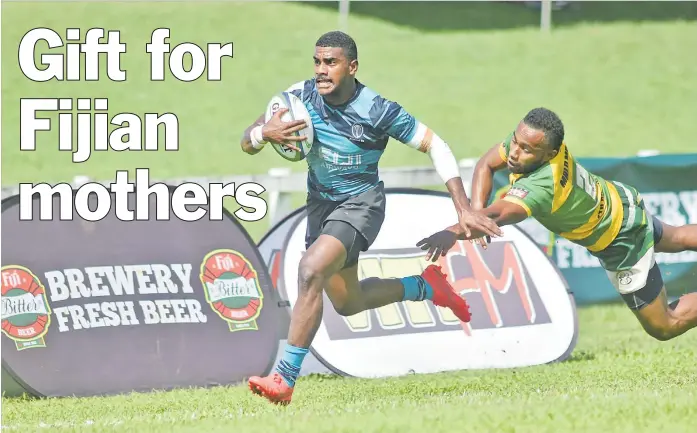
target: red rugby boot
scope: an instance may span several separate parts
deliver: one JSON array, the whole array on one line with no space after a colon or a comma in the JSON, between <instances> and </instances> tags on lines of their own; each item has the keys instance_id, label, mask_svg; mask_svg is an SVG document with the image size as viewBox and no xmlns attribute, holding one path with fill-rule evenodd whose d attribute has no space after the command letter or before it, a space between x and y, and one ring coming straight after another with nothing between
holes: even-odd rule
<instances>
[{"instance_id":1,"label":"red rugby boot","mask_svg":"<svg viewBox=\"0 0 697 433\"><path fill-rule=\"evenodd\" d=\"M263 377L254 376L249 378L249 387L252 392L266 398L274 404L286 405L290 404L294 388L289 386L283 378L278 372L274 372L273 374Z\"/></svg>"},{"instance_id":2,"label":"red rugby boot","mask_svg":"<svg viewBox=\"0 0 697 433\"><path fill-rule=\"evenodd\" d=\"M433 265L429 265L421 275L433 290L433 296L432 303L435 305L449 308L461 321L466 323L471 320L471 316L468 305L465 299L458 294L447 280L447 275L443 274L441 270L441 266Z\"/></svg>"}]
</instances>

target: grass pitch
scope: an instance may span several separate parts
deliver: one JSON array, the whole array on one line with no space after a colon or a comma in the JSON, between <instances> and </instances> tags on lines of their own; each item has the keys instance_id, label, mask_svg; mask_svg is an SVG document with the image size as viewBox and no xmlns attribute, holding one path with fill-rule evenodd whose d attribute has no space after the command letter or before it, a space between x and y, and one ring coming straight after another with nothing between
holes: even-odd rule
<instances>
[{"instance_id":1,"label":"grass pitch","mask_svg":"<svg viewBox=\"0 0 697 433\"><path fill-rule=\"evenodd\" d=\"M222 433L227 432L263 433L284 431L390 433L511 432L520 433L595 432L630 433L664 431L693 433L697 410L697 331L692 331L673 341L660 343L645 335L629 310L618 305L581 309L579 343L570 360L561 364L495 371L472 371L369 380L319 376L299 379L293 404L285 408L276 407L253 395L244 387L223 387L206 390L181 390L163 393L137 394L103 398L29 400L3 399L2 426L9 432L30 432L41 431L74 432Z\"/></svg>"},{"instance_id":2,"label":"grass pitch","mask_svg":"<svg viewBox=\"0 0 697 433\"><path fill-rule=\"evenodd\" d=\"M338 26L336 3L72 3L2 3L2 184L69 181L78 174L109 181L116 170L149 167L152 178L257 173L283 166L302 171L305 165L286 162L269 149L254 157L244 155L237 144L242 130L260 113L271 94L312 75L312 47L318 35ZM457 158L475 157L509 132L530 108L542 105L555 109L566 122L568 142L579 156L627 156L647 147L666 152L694 152L697 119L697 2L579 3L578 8L553 13L558 26L549 36L538 32L539 13L511 4L416 3L358 3L353 3L349 31L357 39L361 64L359 78L386 97L396 100L451 143ZM476 371L375 380L313 378L301 379L293 405L284 409L271 406L239 387L140 394L105 398L32 400L2 398L2 426L9 431L266 432L272 431L381 432L593 432L694 431L697 408L696 330L668 343L658 343L645 335L630 312L623 306L603 306L580 310L581 338L571 361L562 364L503 371ZM87 163L72 164L68 153L57 152L56 135L40 133L37 152L19 152L19 99L25 97L109 97L110 113L175 112L180 120L180 151L95 153ZM128 82L33 83L22 76L17 65L17 44L29 28L47 26L63 35L66 27L119 29L129 48L121 63L128 72ZM156 27L170 27L172 46L182 42L234 42L234 59L224 60L222 82L151 82L148 78L149 59L144 46ZM381 166L429 165L429 159L392 141ZM244 225L257 240L268 230L268 220ZM289 30L278 23L297 23Z\"/></svg>"}]
</instances>

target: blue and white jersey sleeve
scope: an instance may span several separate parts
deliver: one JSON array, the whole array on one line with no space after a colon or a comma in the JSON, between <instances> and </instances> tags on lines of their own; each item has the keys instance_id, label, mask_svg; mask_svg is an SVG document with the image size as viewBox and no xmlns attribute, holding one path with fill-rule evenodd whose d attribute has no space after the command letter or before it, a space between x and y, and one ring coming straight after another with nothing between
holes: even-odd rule
<instances>
[{"instance_id":1,"label":"blue and white jersey sleeve","mask_svg":"<svg viewBox=\"0 0 697 433\"><path fill-rule=\"evenodd\" d=\"M387 100L379 96L374 99L374 104L371 110L370 116L374 123L374 127L390 136L392 138L406 144L411 140L416 130L417 124L417 120L399 104L393 101Z\"/></svg>"},{"instance_id":2,"label":"blue and white jersey sleeve","mask_svg":"<svg viewBox=\"0 0 697 433\"><path fill-rule=\"evenodd\" d=\"M377 97L379 98L374 107L377 115L372 117L376 118L375 127L383 131L392 138L404 144L421 152L425 153L429 152L431 140L433 133L427 126L419 121L399 104L396 102Z\"/></svg>"}]
</instances>

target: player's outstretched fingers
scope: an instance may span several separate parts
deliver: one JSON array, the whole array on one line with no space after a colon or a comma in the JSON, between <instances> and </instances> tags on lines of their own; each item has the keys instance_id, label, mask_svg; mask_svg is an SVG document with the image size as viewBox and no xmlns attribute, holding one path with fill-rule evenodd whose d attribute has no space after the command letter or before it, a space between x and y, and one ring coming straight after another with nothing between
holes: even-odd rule
<instances>
[{"instance_id":1,"label":"player's outstretched fingers","mask_svg":"<svg viewBox=\"0 0 697 433\"><path fill-rule=\"evenodd\" d=\"M487 221L487 225L490 229L492 232L487 234L490 236L498 237L502 237L503 236L503 232L501 228L492 220L488 220L490 221Z\"/></svg>"},{"instance_id":2,"label":"player's outstretched fingers","mask_svg":"<svg viewBox=\"0 0 697 433\"><path fill-rule=\"evenodd\" d=\"M284 132L287 133L293 133L299 131L303 129L307 126L306 122L303 120L298 120L300 121L295 121L288 123L288 127L286 128Z\"/></svg>"},{"instance_id":3,"label":"player's outstretched fingers","mask_svg":"<svg viewBox=\"0 0 697 433\"><path fill-rule=\"evenodd\" d=\"M426 260L428 261L435 262L439 256L439 247L435 246L431 246L426 256Z\"/></svg>"},{"instance_id":4,"label":"player's outstretched fingers","mask_svg":"<svg viewBox=\"0 0 697 433\"><path fill-rule=\"evenodd\" d=\"M426 254L426 261L430 261L434 249L434 245L429 242L428 238L425 238L418 242L417 242L416 246L421 248L423 250L428 250Z\"/></svg>"},{"instance_id":5,"label":"player's outstretched fingers","mask_svg":"<svg viewBox=\"0 0 697 433\"><path fill-rule=\"evenodd\" d=\"M289 135L285 138L287 142L288 141L303 141L307 139L307 136L303 135L297 136L293 135Z\"/></svg>"},{"instance_id":6,"label":"player's outstretched fingers","mask_svg":"<svg viewBox=\"0 0 697 433\"><path fill-rule=\"evenodd\" d=\"M483 237L476 240L476 241L483 249L487 249L487 243L488 245L487 239L489 237Z\"/></svg>"},{"instance_id":7,"label":"player's outstretched fingers","mask_svg":"<svg viewBox=\"0 0 697 433\"><path fill-rule=\"evenodd\" d=\"M493 222L480 223L476 228L476 230L489 236L498 237L502 236L502 232L498 226Z\"/></svg>"},{"instance_id":8,"label":"player's outstretched fingers","mask_svg":"<svg viewBox=\"0 0 697 433\"><path fill-rule=\"evenodd\" d=\"M282 145L287 148L291 149L297 152L301 152L301 150L296 146L286 141Z\"/></svg>"}]
</instances>

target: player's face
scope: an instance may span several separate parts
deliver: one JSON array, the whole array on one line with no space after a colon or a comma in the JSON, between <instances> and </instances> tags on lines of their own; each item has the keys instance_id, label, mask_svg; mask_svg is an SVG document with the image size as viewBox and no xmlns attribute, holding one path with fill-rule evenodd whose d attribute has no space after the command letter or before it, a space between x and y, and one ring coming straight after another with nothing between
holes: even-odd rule
<instances>
[{"instance_id":1,"label":"player's face","mask_svg":"<svg viewBox=\"0 0 697 433\"><path fill-rule=\"evenodd\" d=\"M321 47L316 47L314 56L315 72L315 77L319 93L324 96L332 93L341 88L345 83L349 83L354 77L357 67L357 61L349 62L341 48Z\"/></svg>"},{"instance_id":2,"label":"player's face","mask_svg":"<svg viewBox=\"0 0 697 433\"><path fill-rule=\"evenodd\" d=\"M549 148L543 131L537 130L530 127L521 121L514 133L514 136L511 142L508 160L508 167L511 172L517 174L526 174L534 171L551 159L556 155L557 151Z\"/></svg>"}]
</instances>

